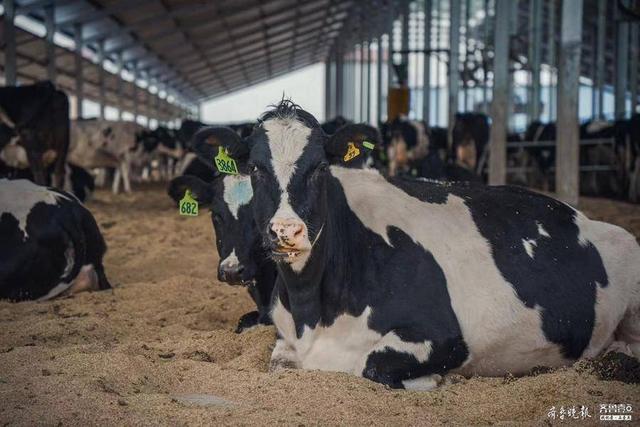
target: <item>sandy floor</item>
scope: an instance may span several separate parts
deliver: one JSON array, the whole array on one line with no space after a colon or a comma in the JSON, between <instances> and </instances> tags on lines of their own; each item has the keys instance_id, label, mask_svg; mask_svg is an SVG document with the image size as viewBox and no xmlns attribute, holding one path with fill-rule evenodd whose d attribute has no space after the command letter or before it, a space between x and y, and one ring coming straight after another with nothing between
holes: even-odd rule
<instances>
[{"instance_id":1,"label":"sandy floor","mask_svg":"<svg viewBox=\"0 0 640 427\"><path fill-rule=\"evenodd\" d=\"M208 214L193 218L180 217L160 187L116 197L102 190L88 206L96 216L109 246L105 271L116 289L44 303L0 304L0 425L175 425L218 424L357 425L372 424L431 425L439 423L525 425L547 423L550 407L573 407L587 406L591 418L571 422L595 425L599 403L633 403L635 419L640 418L640 385L599 379L590 371L576 367L520 378L466 378L429 393L393 391L372 382L343 374L295 371L273 374L267 372L267 364L274 339L274 329L264 327L239 335L233 333L238 317L252 307L244 289L234 288L215 281L217 258ZM585 200L582 207L590 216L620 224L640 237L640 206L600 200Z\"/></svg>"}]
</instances>

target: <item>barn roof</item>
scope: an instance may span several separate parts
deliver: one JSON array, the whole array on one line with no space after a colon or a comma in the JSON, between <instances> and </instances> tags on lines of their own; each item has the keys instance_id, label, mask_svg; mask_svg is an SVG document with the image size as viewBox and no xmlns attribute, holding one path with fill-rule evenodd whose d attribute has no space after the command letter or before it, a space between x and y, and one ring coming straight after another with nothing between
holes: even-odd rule
<instances>
[{"instance_id":1,"label":"barn roof","mask_svg":"<svg viewBox=\"0 0 640 427\"><path fill-rule=\"evenodd\" d=\"M134 62L139 69L178 91L194 103L228 93L286 73L293 70L324 60L351 15L357 9L376 4L380 10L388 1L318 0L231 0L214 1L192 0L56 0L55 5L56 29L72 37L77 26L81 24L84 42L90 47L102 42L107 56L115 60L115 53L121 53L126 69L132 69ZM44 22L43 6L52 0L16 0L17 12ZM359 21L355 20L353 27L359 27ZM39 56L31 55L31 61Z\"/></svg>"}]
</instances>

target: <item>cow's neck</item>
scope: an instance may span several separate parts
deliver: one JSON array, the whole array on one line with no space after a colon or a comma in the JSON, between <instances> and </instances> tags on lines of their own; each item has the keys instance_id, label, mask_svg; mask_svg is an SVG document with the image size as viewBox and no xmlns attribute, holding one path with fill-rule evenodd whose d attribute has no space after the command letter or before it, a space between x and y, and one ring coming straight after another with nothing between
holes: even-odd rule
<instances>
[{"instance_id":1,"label":"cow's neck","mask_svg":"<svg viewBox=\"0 0 640 427\"><path fill-rule=\"evenodd\" d=\"M354 290L355 283L350 283L348 277L354 275L348 273L353 267L349 261L356 256L361 259L362 255L358 248L349 247L357 244L357 237L350 236L351 230L349 223L352 219L341 187L336 179L330 178L328 184L328 199L331 203L326 221L322 226L322 230L304 267L300 272L295 272L287 265L278 267L279 274L286 291L289 308L299 332L305 323L313 328L319 321L332 322L335 315L349 311L348 303L354 299L348 297Z\"/></svg>"}]
</instances>

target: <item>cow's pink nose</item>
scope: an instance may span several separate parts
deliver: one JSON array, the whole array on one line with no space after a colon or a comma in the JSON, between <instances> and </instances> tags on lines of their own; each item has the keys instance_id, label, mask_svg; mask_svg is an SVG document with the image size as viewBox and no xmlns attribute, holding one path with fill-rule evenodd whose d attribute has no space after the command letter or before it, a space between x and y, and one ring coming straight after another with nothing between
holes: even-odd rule
<instances>
[{"instance_id":1,"label":"cow's pink nose","mask_svg":"<svg viewBox=\"0 0 640 427\"><path fill-rule=\"evenodd\" d=\"M289 247L295 247L302 242L304 231L304 224L298 220L274 219L270 224L270 234L273 241L279 245Z\"/></svg>"}]
</instances>

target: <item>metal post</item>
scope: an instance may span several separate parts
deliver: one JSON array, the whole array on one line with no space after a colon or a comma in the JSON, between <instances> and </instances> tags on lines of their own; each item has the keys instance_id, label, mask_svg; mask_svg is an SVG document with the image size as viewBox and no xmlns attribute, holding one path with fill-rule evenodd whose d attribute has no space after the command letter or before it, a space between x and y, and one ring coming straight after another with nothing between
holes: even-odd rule
<instances>
[{"instance_id":1,"label":"metal post","mask_svg":"<svg viewBox=\"0 0 640 427\"><path fill-rule=\"evenodd\" d=\"M603 104L604 94L605 53L606 27L606 22L607 0L598 0L597 7L597 35L596 58L596 72L595 85L594 89L597 93L596 108L596 116L600 119L604 119L604 108Z\"/></svg>"},{"instance_id":2,"label":"metal post","mask_svg":"<svg viewBox=\"0 0 640 427\"><path fill-rule=\"evenodd\" d=\"M82 30L82 24L75 24L74 29L75 53L75 89L77 110L77 118L80 119L83 117L84 83L83 64L84 60L82 54L83 47Z\"/></svg>"},{"instance_id":3,"label":"metal post","mask_svg":"<svg viewBox=\"0 0 640 427\"><path fill-rule=\"evenodd\" d=\"M402 9L401 22L402 26L401 31L401 49L403 52L401 55L401 64L408 66L409 60L409 55L408 51L409 47L409 13L410 15L409 6L409 0L402 0Z\"/></svg>"},{"instance_id":4,"label":"metal post","mask_svg":"<svg viewBox=\"0 0 640 427\"><path fill-rule=\"evenodd\" d=\"M491 113L492 123L490 137L489 178L489 185L502 185L506 183L506 139L508 119L509 67L509 30L510 0L496 0L494 34L494 72L493 95L491 106Z\"/></svg>"},{"instance_id":5,"label":"metal post","mask_svg":"<svg viewBox=\"0 0 640 427\"><path fill-rule=\"evenodd\" d=\"M531 88L531 96L529 100L530 115L531 121L537 121L540 117L540 82L541 60L542 34L542 0L530 0L532 3L532 8L533 14L530 18L532 22L531 29L531 40L532 44L531 49L532 54L531 59L532 63L531 72L532 83Z\"/></svg>"},{"instance_id":6,"label":"metal post","mask_svg":"<svg viewBox=\"0 0 640 427\"><path fill-rule=\"evenodd\" d=\"M549 16L548 53L549 57L548 60L550 77L549 75L549 121L553 121L556 117L556 93L557 95L556 87L557 87L554 77L556 77L557 73L555 69L556 65L556 0L549 0L549 4L550 12Z\"/></svg>"},{"instance_id":7,"label":"metal post","mask_svg":"<svg viewBox=\"0 0 640 427\"><path fill-rule=\"evenodd\" d=\"M631 39L630 66L629 74L631 98L631 114L635 113L638 103L638 65L640 53L640 41L638 37L639 33L639 24L636 22L631 23L630 32Z\"/></svg>"},{"instance_id":8,"label":"metal post","mask_svg":"<svg viewBox=\"0 0 640 427\"><path fill-rule=\"evenodd\" d=\"M116 77L116 87L118 102L118 120L122 120L123 118L124 103L123 94L123 83L122 78L123 60L122 53L118 53L116 63L117 68Z\"/></svg>"},{"instance_id":9,"label":"metal post","mask_svg":"<svg viewBox=\"0 0 640 427\"><path fill-rule=\"evenodd\" d=\"M370 124L371 122L371 46L369 40L367 43L367 72L366 103L366 122Z\"/></svg>"},{"instance_id":10,"label":"metal post","mask_svg":"<svg viewBox=\"0 0 640 427\"><path fill-rule=\"evenodd\" d=\"M331 79L331 58L329 57L325 62L325 92L324 90L325 96L325 121L329 120L331 116L331 84L332 86Z\"/></svg>"},{"instance_id":11,"label":"metal post","mask_svg":"<svg viewBox=\"0 0 640 427\"><path fill-rule=\"evenodd\" d=\"M393 88L393 82L394 70L393 66L394 60L393 54L394 48L394 15L393 2L390 7L391 11L389 17L389 36L387 54L388 61L387 62L387 73L388 79L387 83L388 89L387 93L390 93L389 89Z\"/></svg>"},{"instance_id":12,"label":"metal post","mask_svg":"<svg viewBox=\"0 0 640 427\"><path fill-rule=\"evenodd\" d=\"M139 93L137 83L138 77L138 73L137 64L135 61L132 66L132 70L134 79L132 80L133 86L133 110L134 122L138 124L138 99Z\"/></svg>"},{"instance_id":13,"label":"metal post","mask_svg":"<svg viewBox=\"0 0 640 427\"><path fill-rule=\"evenodd\" d=\"M440 121L440 110L441 112L440 103L440 69L441 67L440 54L436 54L435 59L436 57L435 79L436 83L436 90L434 94L435 114L435 125L439 125ZM441 0L436 0L436 10L437 14L436 25L436 35L435 48L440 50L441 46Z\"/></svg>"},{"instance_id":14,"label":"metal post","mask_svg":"<svg viewBox=\"0 0 640 427\"><path fill-rule=\"evenodd\" d=\"M46 31L45 40L45 44L47 67L47 77L54 85L56 81L56 56L54 39L55 31L55 6L52 4L45 7L45 27Z\"/></svg>"},{"instance_id":15,"label":"metal post","mask_svg":"<svg viewBox=\"0 0 640 427\"><path fill-rule=\"evenodd\" d=\"M17 82L17 70L16 49L15 28L14 24L15 18L15 5L14 0L4 0L3 3L4 8L3 21L3 25L4 29L3 34L5 42L4 54L5 56L4 68L5 72L5 85L10 86L15 86Z\"/></svg>"},{"instance_id":16,"label":"metal post","mask_svg":"<svg viewBox=\"0 0 640 427\"><path fill-rule=\"evenodd\" d=\"M365 83L367 77L365 64L365 57L367 49L368 43L364 41L361 42L360 57L360 106L359 105L360 111L360 122L365 122L367 119L366 111L365 111L367 103L366 94L366 86L369 83Z\"/></svg>"},{"instance_id":17,"label":"metal post","mask_svg":"<svg viewBox=\"0 0 640 427\"><path fill-rule=\"evenodd\" d=\"M459 51L460 37L459 28L460 30L461 7L460 0L450 0L450 25L449 34L450 46L448 78L449 76L448 112L449 146L452 146L452 131L456 113L458 112L459 75Z\"/></svg>"},{"instance_id":18,"label":"metal post","mask_svg":"<svg viewBox=\"0 0 640 427\"><path fill-rule=\"evenodd\" d=\"M615 83L615 119L623 119L626 115L626 96L628 85L629 45L629 23L622 20L616 4L616 24L617 28L616 39L616 63L615 72L616 76Z\"/></svg>"},{"instance_id":19,"label":"metal post","mask_svg":"<svg viewBox=\"0 0 640 427\"><path fill-rule=\"evenodd\" d=\"M382 34L379 34L377 41L377 59L376 63L377 75L377 90L376 94L377 98L377 115L376 119L378 124L382 122L383 115L382 88L382 67L383 59L382 38Z\"/></svg>"},{"instance_id":20,"label":"metal post","mask_svg":"<svg viewBox=\"0 0 640 427\"><path fill-rule=\"evenodd\" d=\"M468 107L468 102L469 98L467 76L467 72L468 70L467 65L468 53L470 48L469 43L469 39L470 25L469 25L471 6L471 0L465 0L465 4L464 25L463 23L465 37L464 38L464 52L462 66L463 70L462 75L462 94L463 96L462 111L467 111Z\"/></svg>"},{"instance_id":21,"label":"metal post","mask_svg":"<svg viewBox=\"0 0 640 427\"><path fill-rule=\"evenodd\" d=\"M100 119L105 119L106 98L105 75L104 62L105 58L104 51L104 41L102 40L98 42L97 50L98 64L99 104L99 115Z\"/></svg>"},{"instance_id":22,"label":"metal post","mask_svg":"<svg viewBox=\"0 0 640 427\"><path fill-rule=\"evenodd\" d=\"M344 116L344 89L344 71L345 73L344 64L344 54L340 46L338 49L336 61L336 97L335 102L336 108L336 114L340 116Z\"/></svg>"},{"instance_id":23,"label":"metal post","mask_svg":"<svg viewBox=\"0 0 640 427\"><path fill-rule=\"evenodd\" d=\"M430 64L431 56L430 52L431 46L431 0L424 0L424 47L425 51L424 55L423 76L423 113L422 111L423 120L428 128L430 125L430 89L431 69Z\"/></svg>"},{"instance_id":24,"label":"metal post","mask_svg":"<svg viewBox=\"0 0 640 427\"><path fill-rule=\"evenodd\" d=\"M562 200L574 206L578 204L579 188L579 140L578 103L582 22L583 0L562 0L562 27L559 65L557 143L556 148L557 165L556 172L556 189L558 197Z\"/></svg>"},{"instance_id":25,"label":"metal post","mask_svg":"<svg viewBox=\"0 0 640 427\"><path fill-rule=\"evenodd\" d=\"M483 92L482 96L483 108L483 112L488 115L489 111L489 107L488 102L489 97L488 78L488 53L491 42L490 38L491 34L489 23L490 23L489 12L489 0L484 0L484 11L485 15L484 28L484 36L483 65Z\"/></svg>"}]
</instances>

